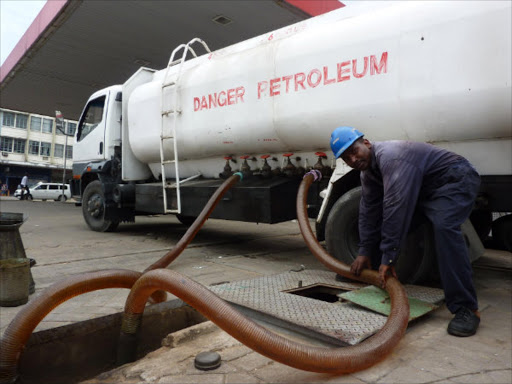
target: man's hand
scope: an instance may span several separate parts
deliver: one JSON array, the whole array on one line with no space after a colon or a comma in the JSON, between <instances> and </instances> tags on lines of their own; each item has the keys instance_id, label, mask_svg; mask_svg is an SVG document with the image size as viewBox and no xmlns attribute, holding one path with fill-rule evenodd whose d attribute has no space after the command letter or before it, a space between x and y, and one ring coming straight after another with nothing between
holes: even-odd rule
<instances>
[{"instance_id":1,"label":"man's hand","mask_svg":"<svg viewBox=\"0 0 512 384\"><path fill-rule=\"evenodd\" d=\"M392 266L381 264L379 268L379 280L382 288L384 289L386 285L386 276L390 275L398 279L394 266Z\"/></svg>"},{"instance_id":2,"label":"man's hand","mask_svg":"<svg viewBox=\"0 0 512 384\"><path fill-rule=\"evenodd\" d=\"M354 275L359 276L361 273L363 269L371 269L371 265L370 258L366 256L362 255L358 255L354 261L351 265L351 269L350 270Z\"/></svg>"}]
</instances>

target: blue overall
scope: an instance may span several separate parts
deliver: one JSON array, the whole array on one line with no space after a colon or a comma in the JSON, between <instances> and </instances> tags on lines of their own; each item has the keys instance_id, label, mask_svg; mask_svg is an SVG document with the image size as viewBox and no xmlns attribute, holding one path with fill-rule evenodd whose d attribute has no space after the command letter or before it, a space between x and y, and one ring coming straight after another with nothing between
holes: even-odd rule
<instances>
[{"instance_id":1,"label":"blue overall","mask_svg":"<svg viewBox=\"0 0 512 384\"><path fill-rule=\"evenodd\" d=\"M460 226L470 215L480 184L480 176L466 159L456 154L428 144L403 141L372 142L372 160L370 168L361 172L362 194L359 219L360 245L359 254L370 257L374 262L379 258L381 264L392 265L396 263L400 248L408 232L414 212L418 209L432 222L439 270L448 309L454 314L461 306L473 310L478 309L477 298L472 279L472 272L467 249Z\"/></svg>"}]
</instances>

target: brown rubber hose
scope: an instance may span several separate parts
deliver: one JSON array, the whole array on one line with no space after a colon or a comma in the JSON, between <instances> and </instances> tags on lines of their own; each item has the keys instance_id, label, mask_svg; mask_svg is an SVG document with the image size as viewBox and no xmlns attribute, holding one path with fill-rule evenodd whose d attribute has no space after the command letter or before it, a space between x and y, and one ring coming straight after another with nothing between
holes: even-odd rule
<instances>
[{"instance_id":1,"label":"brown rubber hose","mask_svg":"<svg viewBox=\"0 0 512 384\"><path fill-rule=\"evenodd\" d=\"M14 383L17 379L17 368L20 355L32 332L44 317L57 306L73 297L92 291L110 288L131 288L142 273L126 270L104 270L77 275L65 279L50 286L23 308L18 313L6 329L0 341L0 383Z\"/></svg>"},{"instance_id":2,"label":"brown rubber hose","mask_svg":"<svg viewBox=\"0 0 512 384\"><path fill-rule=\"evenodd\" d=\"M379 275L376 271L365 269L358 277L350 272L350 266L331 256L319 243L312 231L307 213L307 196L308 190L314 179L313 175L306 174L299 188L297 196L297 218L300 229L306 244L315 257L329 269L341 275L351 279L368 283L380 287ZM401 304L405 306L402 311L402 318L409 317L409 310L408 301ZM393 278L388 278L385 284L397 284L401 286L397 279Z\"/></svg>"},{"instance_id":3,"label":"brown rubber hose","mask_svg":"<svg viewBox=\"0 0 512 384\"><path fill-rule=\"evenodd\" d=\"M206 288L188 278L173 271L160 269L146 273L135 283L127 299L123 320L121 337L134 339L140 325L146 301L153 291L164 289L179 297L212 321L229 334L250 348L261 354L279 362L299 369L316 372L335 373L350 373L370 367L385 358L399 342L407 327L409 315L409 305L405 291L397 279L391 278L387 280L386 289L391 299L391 312L386 323L377 334L358 345L335 349L312 347L293 342L269 331L250 320ZM345 276L377 285L379 284L378 274L374 271L365 270L359 278L351 274L348 266L330 256L315 239L309 224L306 207L307 191L313 180L313 175L305 177L299 189L297 207L299 222L305 240L316 257L331 269ZM133 351L124 356L135 356Z\"/></svg>"},{"instance_id":4,"label":"brown rubber hose","mask_svg":"<svg viewBox=\"0 0 512 384\"><path fill-rule=\"evenodd\" d=\"M50 312L57 306L73 297L96 290L110 288L131 288L134 282L140 277L142 273L126 270L105 270L78 275L54 284L47 289L23 308L11 322L5 332L0 341L0 383L11 383L16 381L18 361L21 353L32 332L43 319ZM225 193L242 177L242 173L235 173L222 184L211 197L199 216L173 249L152 265L145 270L146 271L157 268L165 268L180 254L195 236ZM157 291L152 294L151 300L156 303L166 301L166 292Z\"/></svg>"},{"instance_id":5,"label":"brown rubber hose","mask_svg":"<svg viewBox=\"0 0 512 384\"><path fill-rule=\"evenodd\" d=\"M218 187L214 194L212 195L200 214L172 250L170 251L157 261L144 270L144 273L154 269L165 268L177 258L190 243L216 206L225 193L237 182L242 178L242 173L237 172L224 181L222 185Z\"/></svg>"},{"instance_id":6,"label":"brown rubber hose","mask_svg":"<svg viewBox=\"0 0 512 384\"><path fill-rule=\"evenodd\" d=\"M134 285L127 300L123 322L123 332L135 335L140 324L146 301L150 294L156 290L163 289L179 297L236 339L255 351L274 360L292 367L308 371L330 373L346 373L358 371L367 368L381 360L390 352L400 339L404 330L404 325L389 319L396 319L399 314L398 304L408 300L398 285L391 283L388 290L391 294L392 308L391 314L383 328L375 335L358 345L339 348L326 348L309 346L294 342L267 330L243 315L211 291L191 279L171 270L165 269L158 269L144 274Z\"/></svg>"}]
</instances>

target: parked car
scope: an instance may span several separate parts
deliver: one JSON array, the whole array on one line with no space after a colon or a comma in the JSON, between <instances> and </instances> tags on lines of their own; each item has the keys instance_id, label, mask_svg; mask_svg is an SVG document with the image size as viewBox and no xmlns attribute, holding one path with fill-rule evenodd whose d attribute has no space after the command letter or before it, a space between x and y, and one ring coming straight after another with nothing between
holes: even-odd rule
<instances>
[{"instance_id":1,"label":"parked car","mask_svg":"<svg viewBox=\"0 0 512 384\"><path fill-rule=\"evenodd\" d=\"M65 201L71 197L70 184L64 184L64 196L62 193L62 183L50 183L40 182L36 184L29 187L29 193L25 196L29 200L36 199L40 199L44 201L49 199L57 201ZM21 199L21 188L19 188L15 191L14 196Z\"/></svg>"}]
</instances>

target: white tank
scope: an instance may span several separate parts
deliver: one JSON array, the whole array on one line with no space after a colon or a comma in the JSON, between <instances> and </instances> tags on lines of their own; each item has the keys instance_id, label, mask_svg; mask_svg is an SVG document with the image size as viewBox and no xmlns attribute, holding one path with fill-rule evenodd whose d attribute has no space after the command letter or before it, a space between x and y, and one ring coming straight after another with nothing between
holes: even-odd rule
<instances>
[{"instance_id":1,"label":"white tank","mask_svg":"<svg viewBox=\"0 0 512 384\"><path fill-rule=\"evenodd\" d=\"M339 125L357 126L371 140L401 139L430 142L458 152L472 161L482 174L512 174L511 59L511 1L413 2L377 5L377 9L354 15L344 8L185 62L180 72L179 64L154 73L151 81L134 88L127 103L129 140L134 157L149 165L156 177L160 172L160 138L162 127L162 112L175 109L174 93L180 114L163 116L164 134L169 134L175 123L181 178L200 173L207 177L217 177L224 164L223 156L261 155L272 154L281 159L284 152L293 152L311 165L316 161L314 151L323 150L333 159L329 147L330 133ZM172 139L165 145L165 158L173 158ZM172 177L175 168L169 165L167 176ZM170 82L176 82L176 86L161 87Z\"/></svg>"}]
</instances>

